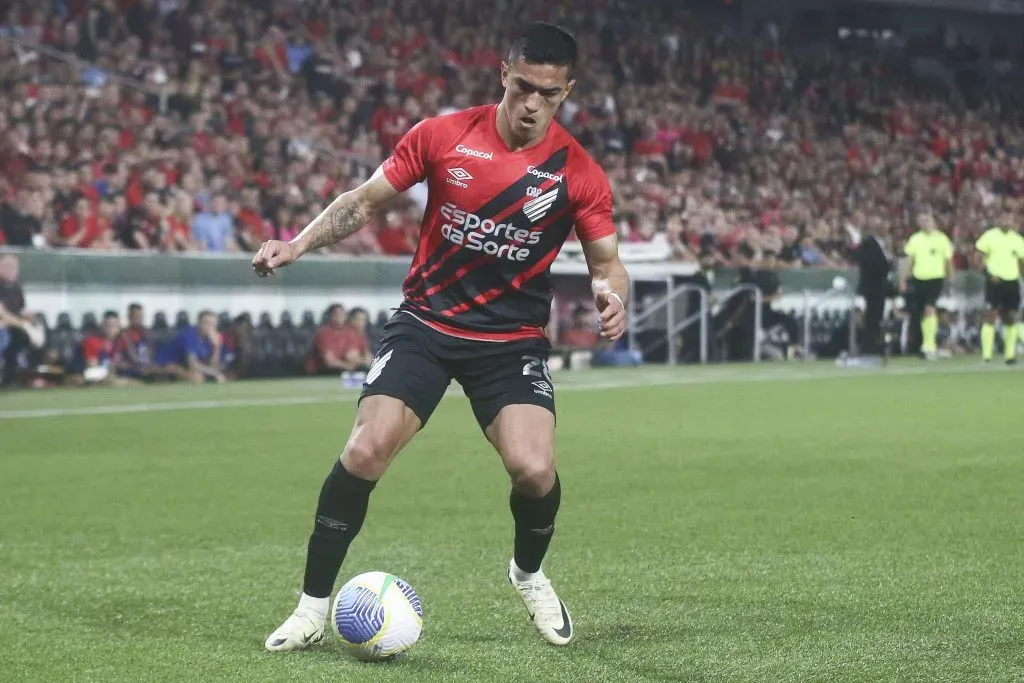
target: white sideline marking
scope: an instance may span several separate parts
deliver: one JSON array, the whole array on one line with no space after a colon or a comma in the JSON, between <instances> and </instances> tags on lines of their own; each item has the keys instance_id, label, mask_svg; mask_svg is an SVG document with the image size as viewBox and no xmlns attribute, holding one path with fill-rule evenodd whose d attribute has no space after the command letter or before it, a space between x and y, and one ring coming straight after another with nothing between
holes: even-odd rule
<instances>
[{"instance_id":1,"label":"white sideline marking","mask_svg":"<svg viewBox=\"0 0 1024 683\"><path fill-rule=\"evenodd\" d=\"M800 372L791 365L768 370L748 366L734 373L711 372L663 377L653 376L640 369L640 375L621 379L556 385L556 392L622 389L650 386L656 387L697 384L740 383L756 383L770 381L804 381L846 378L955 374L1006 371L1002 366L969 365L940 367L933 366L914 366L873 369L833 369L826 371ZM305 405L331 403L352 399L356 394L356 389L340 389L337 393L315 396L293 396L229 399L219 399L63 408L50 408L0 411L0 420L74 416L107 415L227 408ZM445 396L462 395L461 389L454 384Z\"/></svg>"}]
</instances>

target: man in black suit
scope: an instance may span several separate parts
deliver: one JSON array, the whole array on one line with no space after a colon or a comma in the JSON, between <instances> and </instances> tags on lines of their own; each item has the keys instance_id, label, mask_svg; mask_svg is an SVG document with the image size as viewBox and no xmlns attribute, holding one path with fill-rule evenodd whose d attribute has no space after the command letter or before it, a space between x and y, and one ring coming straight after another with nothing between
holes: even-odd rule
<instances>
[{"instance_id":1,"label":"man in black suit","mask_svg":"<svg viewBox=\"0 0 1024 683\"><path fill-rule=\"evenodd\" d=\"M0 355L0 387L6 387L14 381L20 353L31 349L32 345L25 326L31 323L30 316L25 311L25 301L24 292L18 280L19 274L19 265L17 257L12 254L0 254Z\"/></svg>"},{"instance_id":2,"label":"man in black suit","mask_svg":"<svg viewBox=\"0 0 1024 683\"><path fill-rule=\"evenodd\" d=\"M887 299L892 295L893 285L891 278L891 261L883 239L872 232L861 233L857 228L848 225L847 230L852 246L855 250L856 260L859 270L859 281L857 293L865 298L863 346L860 350L863 355L880 355L883 351L883 343L881 325Z\"/></svg>"}]
</instances>

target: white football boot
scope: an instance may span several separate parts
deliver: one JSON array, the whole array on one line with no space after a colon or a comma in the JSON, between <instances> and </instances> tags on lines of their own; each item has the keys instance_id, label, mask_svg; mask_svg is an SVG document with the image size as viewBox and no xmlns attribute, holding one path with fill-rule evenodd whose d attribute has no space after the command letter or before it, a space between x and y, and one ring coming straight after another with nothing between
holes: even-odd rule
<instances>
[{"instance_id":1,"label":"white football boot","mask_svg":"<svg viewBox=\"0 0 1024 683\"><path fill-rule=\"evenodd\" d=\"M326 631L325 618L310 611L299 608L295 610L282 625L269 636L265 642L265 649L271 652L301 650L320 643L324 640Z\"/></svg>"},{"instance_id":2,"label":"white football boot","mask_svg":"<svg viewBox=\"0 0 1024 683\"><path fill-rule=\"evenodd\" d=\"M546 641L554 645L567 645L573 637L573 625L567 609L555 592L549 579L539 570L527 580L520 581L516 578L519 571L512 560L509 565L508 576L509 581L519 594L526 606L527 611L535 628Z\"/></svg>"}]
</instances>

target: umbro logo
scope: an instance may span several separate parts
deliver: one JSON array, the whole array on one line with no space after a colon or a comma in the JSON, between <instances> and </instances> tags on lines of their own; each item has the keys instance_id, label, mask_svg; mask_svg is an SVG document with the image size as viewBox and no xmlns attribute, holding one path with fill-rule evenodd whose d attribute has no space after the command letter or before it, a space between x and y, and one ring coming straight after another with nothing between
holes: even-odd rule
<instances>
[{"instance_id":1,"label":"umbro logo","mask_svg":"<svg viewBox=\"0 0 1024 683\"><path fill-rule=\"evenodd\" d=\"M317 515L316 521L324 526L336 531L347 531L347 524L327 517L322 515Z\"/></svg>"},{"instance_id":2,"label":"umbro logo","mask_svg":"<svg viewBox=\"0 0 1024 683\"><path fill-rule=\"evenodd\" d=\"M448 183L462 188L468 188L466 181L473 179L473 176L462 167L447 169L447 172L450 177L445 179Z\"/></svg>"},{"instance_id":3,"label":"umbro logo","mask_svg":"<svg viewBox=\"0 0 1024 683\"><path fill-rule=\"evenodd\" d=\"M528 202L523 206L523 210L526 216L532 223L536 223L547 215L556 200L558 196L560 186L556 185L555 187Z\"/></svg>"},{"instance_id":4,"label":"umbro logo","mask_svg":"<svg viewBox=\"0 0 1024 683\"><path fill-rule=\"evenodd\" d=\"M551 384L545 381L536 381L531 384L534 386L534 393L548 398L552 398L553 388Z\"/></svg>"}]
</instances>

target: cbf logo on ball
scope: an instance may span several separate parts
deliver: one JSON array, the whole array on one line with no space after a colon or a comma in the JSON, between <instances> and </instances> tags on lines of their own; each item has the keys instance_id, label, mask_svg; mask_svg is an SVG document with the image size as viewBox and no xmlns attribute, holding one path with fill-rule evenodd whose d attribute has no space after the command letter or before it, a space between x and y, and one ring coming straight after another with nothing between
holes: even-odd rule
<instances>
[{"instance_id":1,"label":"cbf logo on ball","mask_svg":"<svg viewBox=\"0 0 1024 683\"><path fill-rule=\"evenodd\" d=\"M482 219L477 214L459 209L455 204L448 202L441 207L441 214L448 222L441 227L443 237L456 245L497 257L519 262L526 261L530 253L528 246L535 245L540 241L541 233L517 227L514 223L496 223L490 219Z\"/></svg>"}]
</instances>

